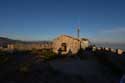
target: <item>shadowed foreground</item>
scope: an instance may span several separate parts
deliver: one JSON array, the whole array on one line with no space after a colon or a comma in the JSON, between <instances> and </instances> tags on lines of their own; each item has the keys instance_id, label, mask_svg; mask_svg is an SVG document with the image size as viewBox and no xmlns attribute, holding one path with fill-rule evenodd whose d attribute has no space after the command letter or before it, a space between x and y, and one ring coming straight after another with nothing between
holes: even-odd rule
<instances>
[{"instance_id":1,"label":"shadowed foreground","mask_svg":"<svg viewBox=\"0 0 125 83\"><path fill-rule=\"evenodd\" d=\"M113 57L105 56L100 57L98 56L85 56L79 57L81 56L72 57L68 56L68 57L55 57L48 58L48 54L44 53L44 56L46 55L46 57L40 56L38 56L42 54L38 52L27 53L26 51L25 53L21 52L19 53L15 53L8 55L8 53L4 55L2 54L0 57L0 83L94 83L92 82L99 83L119 83L119 82L121 78L124 73L124 62L116 64L117 62L118 61L122 59L122 57L116 57L118 56ZM113 64L114 62L115 64L115 65Z\"/></svg>"},{"instance_id":2,"label":"shadowed foreground","mask_svg":"<svg viewBox=\"0 0 125 83\"><path fill-rule=\"evenodd\" d=\"M92 83L93 81L97 83L118 83L120 79L121 75L120 73L118 74L111 71L113 71L112 67L108 66L109 65L105 65L99 62L95 59L92 59L80 60L80 58L74 58L76 59L69 57L62 59L57 59L52 61L51 64L54 69L62 72L69 75L76 75L82 78L83 80L84 78L84 82L87 83ZM91 56L90 58L92 58Z\"/></svg>"}]
</instances>

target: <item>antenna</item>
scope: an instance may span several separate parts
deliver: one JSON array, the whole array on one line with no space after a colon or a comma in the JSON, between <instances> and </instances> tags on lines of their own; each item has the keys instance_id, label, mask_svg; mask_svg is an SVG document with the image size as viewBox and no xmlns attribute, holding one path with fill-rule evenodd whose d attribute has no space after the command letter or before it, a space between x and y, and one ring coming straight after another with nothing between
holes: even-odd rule
<instances>
[{"instance_id":1,"label":"antenna","mask_svg":"<svg viewBox=\"0 0 125 83\"><path fill-rule=\"evenodd\" d=\"M79 40L80 36L80 17L78 17L77 22L78 26L77 24L77 37Z\"/></svg>"},{"instance_id":2,"label":"antenna","mask_svg":"<svg viewBox=\"0 0 125 83\"><path fill-rule=\"evenodd\" d=\"M77 29L77 36L79 40L80 37L80 26L78 26Z\"/></svg>"}]
</instances>

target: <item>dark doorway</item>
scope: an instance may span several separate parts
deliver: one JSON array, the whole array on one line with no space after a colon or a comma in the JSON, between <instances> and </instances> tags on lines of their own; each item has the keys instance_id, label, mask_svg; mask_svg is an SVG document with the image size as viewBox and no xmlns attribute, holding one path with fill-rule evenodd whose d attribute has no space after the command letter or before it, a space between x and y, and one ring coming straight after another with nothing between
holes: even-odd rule
<instances>
[{"instance_id":1,"label":"dark doorway","mask_svg":"<svg viewBox=\"0 0 125 83\"><path fill-rule=\"evenodd\" d=\"M61 46L62 51L66 52L67 51L67 47L66 43L62 43Z\"/></svg>"}]
</instances>

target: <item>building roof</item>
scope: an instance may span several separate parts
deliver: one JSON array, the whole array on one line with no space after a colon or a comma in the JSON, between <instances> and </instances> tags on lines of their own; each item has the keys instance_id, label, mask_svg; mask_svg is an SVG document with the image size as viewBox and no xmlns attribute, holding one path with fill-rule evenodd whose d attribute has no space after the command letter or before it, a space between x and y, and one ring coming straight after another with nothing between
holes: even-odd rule
<instances>
[{"instance_id":1,"label":"building roof","mask_svg":"<svg viewBox=\"0 0 125 83\"><path fill-rule=\"evenodd\" d=\"M79 41L79 39L72 36L66 35L59 35L61 36L57 37L58 38L63 36L74 39ZM89 41L89 40L85 38L81 38L81 40Z\"/></svg>"},{"instance_id":2,"label":"building roof","mask_svg":"<svg viewBox=\"0 0 125 83\"><path fill-rule=\"evenodd\" d=\"M65 36L76 40L80 40L79 39L68 35L62 35L60 36Z\"/></svg>"},{"instance_id":3,"label":"building roof","mask_svg":"<svg viewBox=\"0 0 125 83\"><path fill-rule=\"evenodd\" d=\"M81 40L88 41L89 41L89 40L85 38L81 38Z\"/></svg>"}]
</instances>

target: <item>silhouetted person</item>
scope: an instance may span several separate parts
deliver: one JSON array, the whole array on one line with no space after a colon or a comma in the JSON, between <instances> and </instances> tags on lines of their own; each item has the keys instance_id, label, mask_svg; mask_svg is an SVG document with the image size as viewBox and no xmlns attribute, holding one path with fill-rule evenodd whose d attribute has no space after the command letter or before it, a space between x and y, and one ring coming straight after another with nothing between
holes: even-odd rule
<instances>
[{"instance_id":1,"label":"silhouetted person","mask_svg":"<svg viewBox=\"0 0 125 83\"><path fill-rule=\"evenodd\" d=\"M58 50L58 56L62 56L62 49L60 47Z\"/></svg>"},{"instance_id":2,"label":"silhouetted person","mask_svg":"<svg viewBox=\"0 0 125 83\"><path fill-rule=\"evenodd\" d=\"M125 75L123 75L120 81L120 83L125 83Z\"/></svg>"},{"instance_id":3,"label":"silhouetted person","mask_svg":"<svg viewBox=\"0 0 125 83\"><path fill-rule=\"evenodd\" d=\"M68 54L68 56L72 56L72 52L71 49L69 49Z\"/></svg>"}]
</instances>

